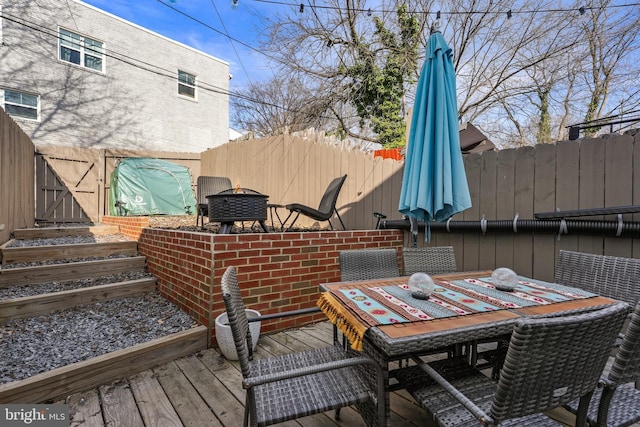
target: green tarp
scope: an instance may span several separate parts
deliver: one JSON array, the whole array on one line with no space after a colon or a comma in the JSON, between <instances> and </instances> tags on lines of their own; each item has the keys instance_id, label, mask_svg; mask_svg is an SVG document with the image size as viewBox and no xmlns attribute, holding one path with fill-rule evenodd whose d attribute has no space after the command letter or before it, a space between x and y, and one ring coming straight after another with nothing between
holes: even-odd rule
<instances>
[{"instance_id":1,"label":"green tarp","mask_svg":"<svg viewBox=\"0 0 640 427\"><path fill-rule=\"evenodd\" d=\"M196 201L192 187L192 178L188 168L164 160L152 158L128 158L120 161L110 176L110 197L109 210L111 215L116 216L139 215L184 215L195 214L197 210Z\"/></svg>"}]
</instances>

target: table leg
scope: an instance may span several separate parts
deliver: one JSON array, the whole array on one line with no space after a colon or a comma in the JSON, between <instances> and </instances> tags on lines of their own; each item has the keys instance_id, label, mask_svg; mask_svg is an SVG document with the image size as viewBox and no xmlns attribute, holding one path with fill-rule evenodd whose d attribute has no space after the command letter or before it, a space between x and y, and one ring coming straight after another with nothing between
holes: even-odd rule
<instances>
[{"instance_id":1,"label":"table leg","mask_svg":"<svg viewBox=\"0 0 640 427\"><path fill-rule=\"evenodd\" d=\"M218 234L229 234L231 231L233 227L234 223L232 222L223 222L225 223L221 223L220 229L218 230Z\"/></svg>"},{"instance_id":2,"label":"table leg","mask_svg":"<svg viewBox=\"0 0 640 427\"><path fill-rule=\"evenodd\" d=\"M282 231L283 231L283 224L278 212L278 208L282 208L286 207L284 205L276 204L268 204L267 207L269 208L271 223L272 227L275 232L276 228L274 222L274 215L275 213L275 217L278 219L279 225L279 226L277 230Z\"/></svg>"}]
</instances>

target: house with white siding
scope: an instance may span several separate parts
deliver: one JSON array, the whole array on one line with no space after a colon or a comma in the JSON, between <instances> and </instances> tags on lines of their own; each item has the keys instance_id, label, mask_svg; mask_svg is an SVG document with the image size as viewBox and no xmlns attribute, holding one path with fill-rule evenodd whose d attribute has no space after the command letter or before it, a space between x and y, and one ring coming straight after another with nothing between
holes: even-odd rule
<instances>
[{"instance_id":1,"label":"house with white siding","mask_svg":"<svg viewBox=\"0 0 640 427\"><path fill-rule=\"evenodd\" d=\"M32 139L35 144L93 148L120 148L141 150L200 152L220 145L229 141L229 63L175 41L77 0L0 0L0 105Z\"/></svg>"}]
</instances>

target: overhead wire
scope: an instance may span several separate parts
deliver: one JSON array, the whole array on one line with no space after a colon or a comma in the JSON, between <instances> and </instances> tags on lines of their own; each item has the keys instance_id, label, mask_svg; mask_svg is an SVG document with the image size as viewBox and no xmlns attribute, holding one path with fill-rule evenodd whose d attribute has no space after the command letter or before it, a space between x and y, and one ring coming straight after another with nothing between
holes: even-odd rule
<instances>
[{"instance_id":1,"label":"overhead wire","mask_svg":"<svg viewBox=\"0 0 640 427\"><path fill-rule=\"evenodd\" d=\"M105 57L113 59L147 72L174 80L176 79L176 75L174 71L165 69L161 67L110 49L101 52ZM199 80L198 88L206 92L242 99L255 103L279 109L284 111L297 112L286 107L260 99L252 97L243 93L237 92L209 83L205 81ZM50 29L41 25L7 13L3 10L0 18L28 28L32 30L59 40L61 39L58 33L54 32ZM333 117L325 117L329 119L333 119Z\"/></svg>"},{"instance_id":2,"label":"overhead wire","mask_svg":"<svg viewBox=\"0 0 640 427\"><path fill-rule=\"evenodd\" d=\"M585 6L578 8L561 8L530 10L511 10L502 12L473 11L423 11L415 10L411 13L453 15L487 13L507 13L507 19L516 14L554 12L570 12L579 11L582 15L586 10L599 9L603 7L597 6ZM156 0L161 4L205 27L253 51L257 52L280 65L285 62L233 37L226 31L221 31L167 3L161 0ZM106 57L110 56L117 60L124 62L141 69L171 78L175 77L173 72L122 54L116 56L105 53ZM250 101L283 109L285 111L292 111L282 106L256 99L244 94L238 93L201 81L210 88L201 87L205 90L229 96L236 97ZM298 8L300 4L276 0L251 0L260 3L283 5L294 8ZM367 9L351 8L351 11L366 13L368 17L373 13L381 13L394 12L390 10L365 8ZM325 9L341 10L345 8L313 4L308 0L308 4L315 13L315 9ZM616 5L608 5L604 8L619 8L640 6L640 3L627 3ZM135 61L144 65L160 69L166 74L153 70L146 69L130 61ZM240 59L241 65L248 79L248 74L244 65ZM43 31L36 28L37 24L32 24L31 28L38 31ZM1 16L10 20L5 13ZM16 23L29 26L13 19ZM233 49L240 58L234 45ZM57 38L57 34L49 34ZM305 9L300 9L301 14ZM214 0L211 0L215 8Z\"/></svg>"},{"instance_id":3,"label":"overhead wire","mask_svg":"<svg viewBox=\"0 0 640 427\"><path fill-rule=\"evenodd\" d=\"M214 0L210 0L213 7L224 30L224 33L229 40L232 47L234 51L247 80L251 83L251 79L241 58L234 44L233 39L230 35L219 12Z\"/></svg>"},{"instance_id":4,"label":"overhead wire","mask_svg":"<svg viewBox=\"0 0 640 427\"><path fill-rule=\"evenodd\" d=\"M415 10L411 13L421 14L446 15L458 15L481 14L493 13L496 14L504 14L509 18L517 14L527 14L548 13L561 12L559 13L576 12L583 14L588 10L595 10L602 9L602 6L582 6L577 8L559 8L537 9L516 10L512 9L503 11L496 11L490 12L478 10L464 11L425 11ZM364 8L350 8L349 10L357 12L363 12L369 15L377 13L392 13L396 10ZM251 0L251 1L268 4L283 5L293 7L298 7L300 3L295 3L279 0ZM619 8L640 6L640 3L627 3L618 5L608 5L603 8L611 8ZM344 8L333 6L326 6L314 4L315 8L319 9L342 10L347 10Z\"/></svg>"}]
</instances>

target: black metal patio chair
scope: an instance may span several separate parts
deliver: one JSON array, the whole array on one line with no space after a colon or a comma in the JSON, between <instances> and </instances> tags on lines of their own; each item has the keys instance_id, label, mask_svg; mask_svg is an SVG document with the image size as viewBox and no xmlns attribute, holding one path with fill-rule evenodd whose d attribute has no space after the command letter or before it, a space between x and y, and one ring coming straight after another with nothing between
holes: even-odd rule
<instances>
[{"instance_id":1,"label":"black metal patio chair","mask_svg":"<svg viewBox=\"0 0 640 427\"><path fill-rule=\"evenodd\" d=\"M238 356L243 377L242 385L246 392L244 426L265 426L335 409L337 419L341 407L357 405L366 423L372 426L382 426L386 423L383 374L379 365L372 359L361 356L338 345L253 360L250 330L234 267L229 267L222 277L222 293Z\"/></svg>"},{"instance_id":2,"label":"black metal patio chair","mask_svg":"<svg viewBox=\"0 0 640 427\"><path fill-rule=\"evenodd\" d=\"M331 219L335 212L344 230L347 230L336 207L336 202L347 175L344 175L331 181L324 193L317 209L306 205L297 203L288 204L283 207L290 211L288 215L282 223L282 229L284 229L285 225L292 215L297 214L286 230L290 231L301 214L317 221L328 221L331 230L333 230ZM279 207L282 205L271 205Z\"/></svg>"},{"instance_id":3,"label":"black metal patio chair","mask_svg":"<svg viewBox=\"0 0 640 427\"><path fill-rule=\"evenodd\" d=\"M542 413L580 398L576 426L585 427L588 404L607 361L610 349L628 312L628 304L621 302L564 315L523 318L516 320L503 368L498 380L494 381L480 371L468 365L464 359L458 359L459 363L453 364L451 359L427 364L415 357L417 365L399 371L396 375L400 382L428 413L432 414L439 426L484 426L557 426L562 425Z\"/></svg>"},{"instance_id":4,"label":"black metal patio chair","mask_svg":"<svg viewBox=\"0 0 640 427\"><path fill-rule=\"evenodd\" d=\"M196 226L198 226L198 222L204 230L204 216L208 215L208 202L205 196L216 194L226 190L232 189L232 184L230 178L226 177L208 176L199 176L197 179L197 206L198 208Z\"/></svg>"}]
</instances>

